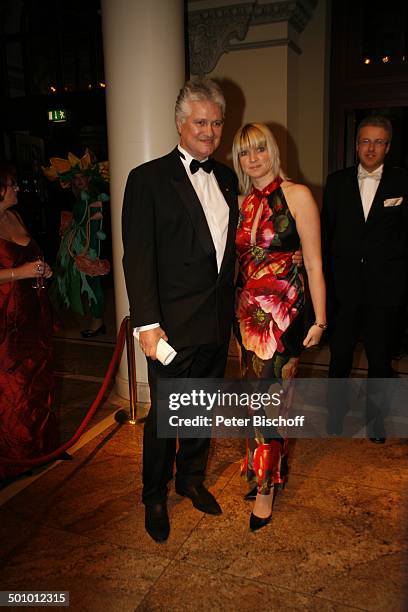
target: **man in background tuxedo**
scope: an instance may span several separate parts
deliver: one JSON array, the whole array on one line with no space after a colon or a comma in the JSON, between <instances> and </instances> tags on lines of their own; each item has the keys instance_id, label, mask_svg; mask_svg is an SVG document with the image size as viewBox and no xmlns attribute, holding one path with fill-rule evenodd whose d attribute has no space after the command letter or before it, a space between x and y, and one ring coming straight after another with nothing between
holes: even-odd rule
<instances>
[{"instance_id":1,"label":"man in background tuxedo","mask_svg":"<svg viewBox=\"0 0 408 612\"><path fill-rule=\"evenodd\" d=\"M329 300L335 308L331 326L329 378L348 378L352 367L353 354L357 341L362 338L368 362L368 378L382 379L392 377L391 359L401 308L406 304L408 264L408 172L404 169L384 166L384 159L390 148L393 127L387 118L379 116L368 116L358 126L356 148L359 165L333 173L328 177L324 195L322 215L323 251ZM370 423L369 437L374 442L381 443L386 440L381 402L367 411ZM340 434L343 428L329 393L329 410L328 433Z\"/></svg>"},{"instance_id":2,"label":"man in background tuxedo","mask_svg":"<svg viewBox=\"0 0 408 612\"><path fill-rule=\"evenodd\" d=\"M155 541L165 541L170 533L166 502L168 482L172 479L174 462L176 460L176 492L191 499L196 508L210 514L221 514L221 507L203 484L209 448L209 439L180 439L176 458L176 439L157 439L157 383L160 378L219 378L224 376L233 313L234 297L235 234L238 214L236 177L229 168L210 157L220 143L225 113L225 99L219 86L210 79L196 79L186 83L177 99L175 113L180 142L174 150L165 156L146 163L132 170L127 180L122 217L124 252L123 262L132 324L139 332L139 343L147 358L151 405L144 429L143 456L143 502L145 506L145 528ZM155 358L159 338L166 340L178 351L175 359L166 367Z\"/></svg>"}]
</instances>

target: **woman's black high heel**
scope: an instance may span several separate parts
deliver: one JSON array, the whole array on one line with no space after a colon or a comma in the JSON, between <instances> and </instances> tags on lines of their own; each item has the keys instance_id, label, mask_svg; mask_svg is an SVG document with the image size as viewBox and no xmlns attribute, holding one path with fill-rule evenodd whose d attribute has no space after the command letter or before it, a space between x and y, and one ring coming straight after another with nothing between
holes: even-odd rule
<instances>
[{"instance_id":1,"label":"woman's black high heel","mask_svg":"<svg viewBox=\"0 0 408 612\"><path fill-rule=\"evenodd\" d=\"M256 531L267 525L270 521L272 517L272 513L267 517L265 518L261 518L251 513L250 518L249 526L251 531Z\"/></svg>"},{"instance_id":2,"label":"woman's black high heel","mask_svg":"<svg viewBox=\"0 0 408 612\"><path fill-rule=\"evenodd\" d=\"M251 531L256 531L267 525L271 521L272 513L273 495L274 491L273 480L274 472L279 473L280 457L280 444L272 442L265 444L260 444L255 450L253 460L254 470L258 478L258 485L256 493L262 496L271 494L271 510L269 516L262 518L251 512L249 526Z\"/></svg>"},{"instance_id":3,"label":"woman's black high heel","mask_svg":"<svg viewBox=\"0 0 408 612\"><path fill-rule=\"evenodd\" d=\"M101 324L96 330L88 329L81 331L81 336L84 338L92 338L100 334L105 335L106 333L106 329L105 324Z\"/></svg>"}]
</instances>

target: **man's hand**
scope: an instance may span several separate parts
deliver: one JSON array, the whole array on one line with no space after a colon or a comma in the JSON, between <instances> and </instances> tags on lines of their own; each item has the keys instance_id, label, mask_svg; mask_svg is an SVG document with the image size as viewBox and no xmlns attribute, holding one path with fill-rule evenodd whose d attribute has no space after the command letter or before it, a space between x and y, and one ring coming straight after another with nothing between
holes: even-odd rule
<instances>
[{"instance_id":1,"label":"man's hand","mask_svg":"<svg viewBox=\"0 0 408 612\"><path fill-rule=\"evenodd\" d=\"M150 357L151 359L156 360L156 353L158 341L162 338L167 342L168 338L164 331L160 326L155 328L139 332L139 344L146 357Z\"/></svg>"},{"instance_id":2,"label":"man's hand","mask_svg":"<svg viewBox=\"0 0 408 612\"><path fill-rule=\"evenodd\" d=\"M300 249L295 252L294 253L292 257L292 261L296 266L301 267L303 266L303 257L302 250Z\"/></svg>"}]
</instances>

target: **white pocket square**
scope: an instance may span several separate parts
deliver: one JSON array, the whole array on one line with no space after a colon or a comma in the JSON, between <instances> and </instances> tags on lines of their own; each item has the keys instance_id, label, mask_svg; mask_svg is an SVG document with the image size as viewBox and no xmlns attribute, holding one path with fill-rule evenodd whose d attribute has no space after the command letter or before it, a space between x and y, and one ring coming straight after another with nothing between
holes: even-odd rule
<instances>
[{"instance_id":1,"label":"white pocket square","mask_svg":"<svg viewBox=\"0 0 408 612\"><path fill-rule=\"evenodd\" d=\"M384 207L390 207L399 206L403 201L403 197L400 197L396 198L392 198L384 200Z\"/></svg>"}]
</instances>

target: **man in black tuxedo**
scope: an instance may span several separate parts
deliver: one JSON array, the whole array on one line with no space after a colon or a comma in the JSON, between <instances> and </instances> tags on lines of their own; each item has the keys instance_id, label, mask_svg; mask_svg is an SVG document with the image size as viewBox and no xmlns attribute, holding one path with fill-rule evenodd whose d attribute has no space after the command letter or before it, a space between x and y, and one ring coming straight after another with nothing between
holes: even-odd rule
<instances>
[{"instance_id":1,"label":"man in black tuxedo","mask_svg":"<svg viewBox=\"0 0 408 612\"><path fill-rule=\"evenodd\" d=\"M354 350L358 339L362 337L368 362L368 378L388 378L392 376L391 362L393 345L402 306L406 303L408 264L408 172L404 169L384 166L384 159L390 148L392 127L388 119L380 116L368 116L358 126L356 148L359 164L334 173L328 177L324 195L322 215L323 251L330 304L334 305L334 314L331 326L329 377L336 378L348 377L351 370ZM368 419L372 421L370 439L380 444L386 440L381 409L376 406L377 414L370 412ZM328 433L341 434L342 426L335 409L335 403L329 401Z\"/></svg>"},{"instance_id":2,"label":"man in black tuxedo","mask_svg":"<svg viewBox=\"0 0 408 612\"><path fill-rule=\"evenodd\" d=\"M221 514L221 507L203 484L209 448L209 439L180 439L176 458L176 439L157 439L157 383L160 378L179 378L224 377L234 304L235 234L238 214L236 177L229 168L210 158L220 142L225 114L225 99L219 86L210 79L198 79L187 82L179 94L176 104L176 123L180 138L179 146L165 156L146 163L132 170L128 178L124 199L123 216L124 269L132 324L139 332L139 343L147 358L151 405L144 429L143 458L143 495L146 531L157 541L165 541L169 534L169 523L166 504L167 486L173 475L173 466L176 459L176 492L190 498L197 509L210 514ZM167 341L178 351L175 358L167 367L156 361L156 348L160 337Z\"/></svg>"}]
</instances>

